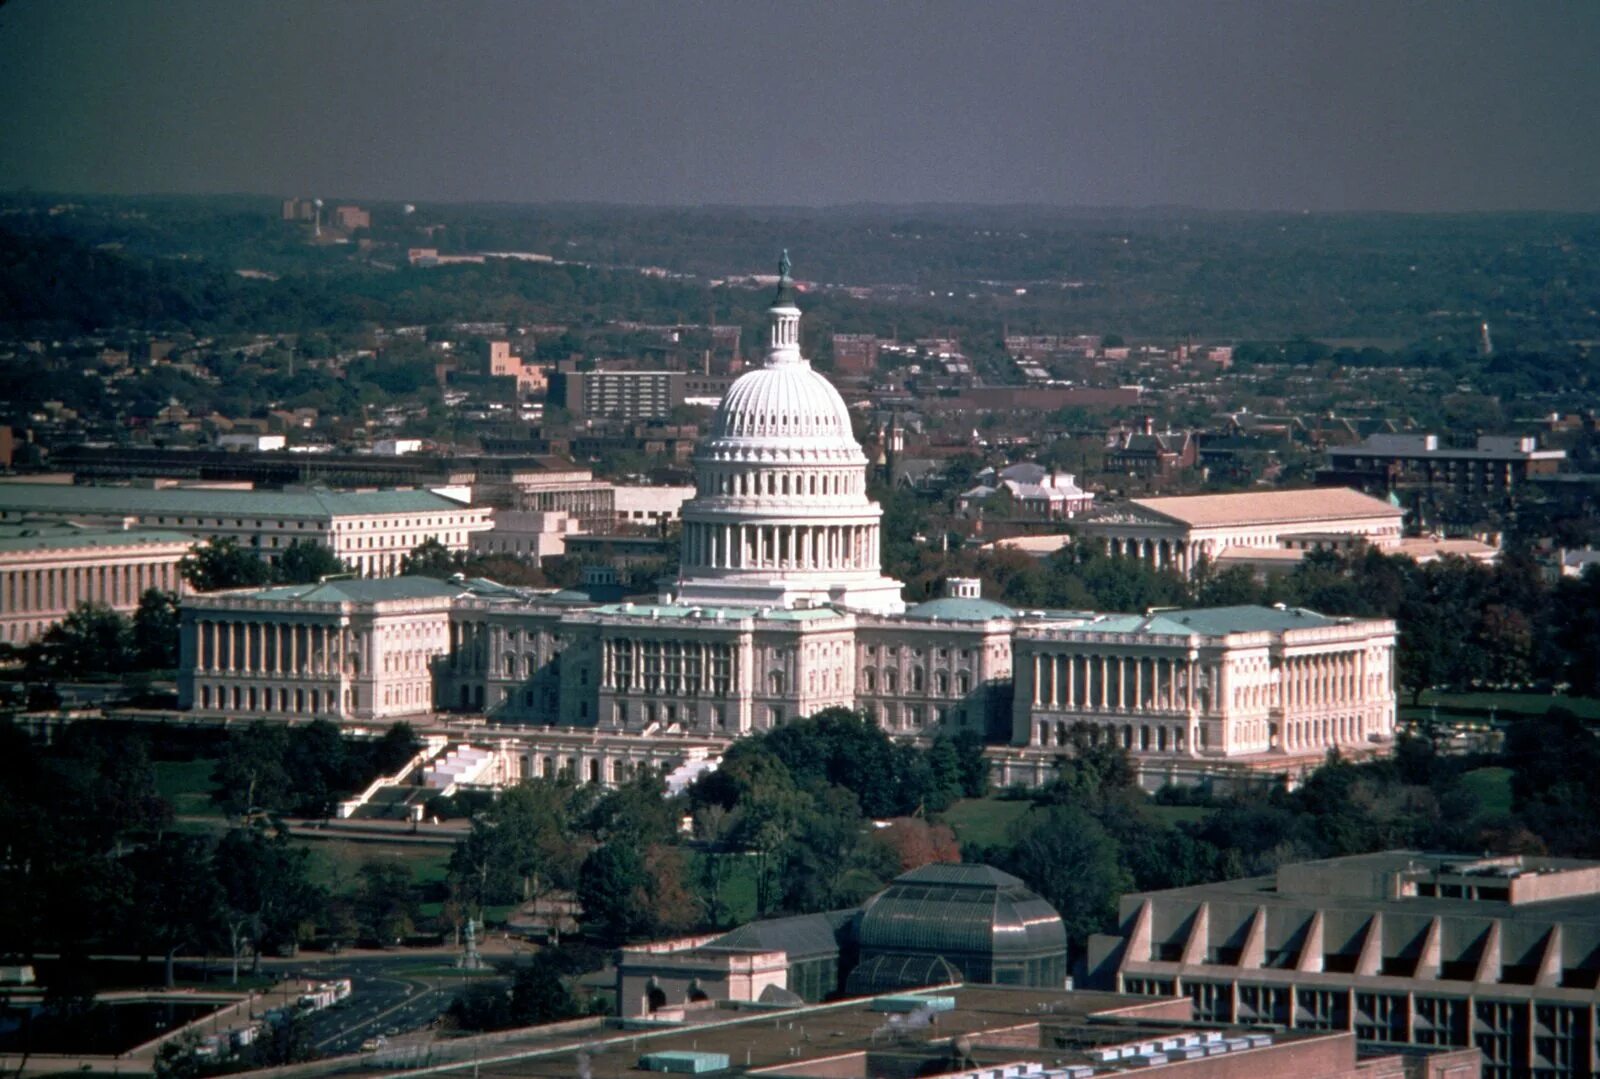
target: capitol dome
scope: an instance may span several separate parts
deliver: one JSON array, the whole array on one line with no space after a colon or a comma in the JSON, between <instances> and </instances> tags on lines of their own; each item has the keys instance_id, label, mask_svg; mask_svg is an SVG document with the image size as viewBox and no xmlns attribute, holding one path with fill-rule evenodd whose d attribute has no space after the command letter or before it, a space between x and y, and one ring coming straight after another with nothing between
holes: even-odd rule
<instances>
[{"instance_id":1,"label":"capitol dome","mask_svg":"<svg viewBox=\"0 0 1600 1079\"><path fill-rule=\"evenodd\" d=\"M902 613L901 585L880 573L879 507L866 496L866 457L853 435L850 412L835 387L805 359L800 349L799 314L786 253L773 303L768 352L762 366L743 375L730 386L694 456L696 496L684 505L681 577L672 598L681 603L790 607L828 604L880 613Z\"/></svg>"}]
</instances>

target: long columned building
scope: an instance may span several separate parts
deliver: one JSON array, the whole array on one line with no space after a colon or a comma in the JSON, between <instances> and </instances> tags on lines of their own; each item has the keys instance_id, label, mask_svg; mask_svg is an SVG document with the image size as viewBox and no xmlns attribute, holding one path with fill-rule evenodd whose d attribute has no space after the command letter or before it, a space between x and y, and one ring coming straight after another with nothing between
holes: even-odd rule
<instances>
[{"instance_id":1,"label":"long columned building","mask_svg":"<svg viewBox=\"0 0 1600 1079\"><path fill-rule=\"evenodd\" d=\"M1103 545L1113 555L1140 559L1157 568L1171 568L1188 575L1204 560L1214 563L1225 553L1324 547L1345 548L1364 543L1385 550L1401 544L1403 511L1389 502L1345 488L1309 489L1135 499L1102 508L1078 524L1079 535Z\"/></svg>"},{"instance_id":2,"label":"long columned building","mask_svg":"<svg viewBox=\"0 0 1600 1079\"><path fill-rule=\"evenodd\" d=\"M319 544L329 549L359 575L378 577L399 573L402 559L425 540L434 539L451 551L467 551L473 534L492 528L490 508L472 506L427 490L336 492L322 489L297 492L163 488L96 487L62 484L0 483L0 523L36 522L73 523L115 528L174 529L200 539L229 538L271 563L294 542Z\"/></svg>"},{"instance_id":3,"label":"long columned building","mask_svg":"<svg viewBox=\"0 0 1600 1079\"><path fill-rule=\"evenodd\" d=\"M86 528L47 524L0 526L0 642L18 647L33 641L82 603L102 604L126 615L136 610L142 595L151 588L177 593L184 589L177 565L195 543L194 537L176 532Z\"/></svg>"}]
</instances>

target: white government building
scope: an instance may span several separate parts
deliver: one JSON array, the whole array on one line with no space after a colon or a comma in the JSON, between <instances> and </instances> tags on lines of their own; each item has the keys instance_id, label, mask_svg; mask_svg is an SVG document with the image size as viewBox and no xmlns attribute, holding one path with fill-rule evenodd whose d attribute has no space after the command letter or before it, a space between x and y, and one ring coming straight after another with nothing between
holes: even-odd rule
<instances>
[{"instance_id":1,"label":"white government building","mask_svg":"<svg viewBox=\"0 0 1600 1079\"><path fill-rule=\"evenodd\" d=\"M980 596L977 580L951 580L947 596L907 608L898 583L880 572L879 507L866 497L867 465L838 392L800 354L798 308L784 262L765 365L741 376L725 396L695 457L696 493L683 507L683 567L653 602L627 602L597 589L542 593L481 580L423 581L405 578L207 595L184 601L182 706L217 716L294 719L317 715L351 722L460 712L488 719L481 741L503 755L505 778L557 773L613 784L643 765L673 767L714 757L733 739L834 705L859 709L896 737L919 740L964 732L985 738L998 783L1045 783L1079 726L1127 748L1147 786L1253 773L1294 773L1316 765L1334 745L1354 754L1385 751L1394 734L1393 622L1329 618L1306 611L1234 608L1127 615L1016 610Z\"/></svg>"},{"instance_id":2,"label":"white government building","mask_svg":"<svg viewBox=\"0 0 1600 1079\"><path fill-rule=\"evenodd\" d=\"M104 487L16 482L0 484L0 524L67 523L122 529L138 528L179 531L200 539L231 538L271 563L295 541L319 543L364 577L398 574L402 559L426 539L436 539L452 551L467 551L473 534L493 527L489 507L474 507L429 490L385 490L344 492L316 489L301 491L260 491L247 489Z\"/></svg>"}]
</instances>

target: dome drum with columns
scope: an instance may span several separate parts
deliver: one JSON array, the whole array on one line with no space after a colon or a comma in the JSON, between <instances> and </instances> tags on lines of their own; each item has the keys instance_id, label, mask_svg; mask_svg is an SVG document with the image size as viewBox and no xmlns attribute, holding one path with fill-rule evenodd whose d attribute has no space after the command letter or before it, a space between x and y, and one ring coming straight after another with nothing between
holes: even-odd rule
<instances>
[{"instance_id":1,"label":"dome drum with columns","mask_svg":"<svg viewBox=\"0 0 1600 1079\"><path fill-rule=\"evenodd\" d=\"M799 318L785 253L773 306L768 355L762 367L742 375L728 391L695 455L697 496L683 506L682 569L672 596L678 603L796 607L828 603L855 610L897 614L904 610L900 583L880 574L879 507L866 496L866 457L854 438L849 412L837 390L804 359L799 347Z\"/></svg>"}]
</instances>

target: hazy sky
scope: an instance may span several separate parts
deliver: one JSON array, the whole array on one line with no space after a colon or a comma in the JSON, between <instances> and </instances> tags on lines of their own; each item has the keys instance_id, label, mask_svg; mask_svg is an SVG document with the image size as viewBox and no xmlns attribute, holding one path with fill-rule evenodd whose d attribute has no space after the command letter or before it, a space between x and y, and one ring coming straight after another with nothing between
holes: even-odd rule
<instances>
[{"instance_id":1,"label":"hazy sky","mask_svg":"<svg viewBox=\"0 0 1600 1079\"><path fill-rule=\"evenodd\" d=\"M693 3L682 0L543 2L14 0L0 9L0 187L85 192L246 192L388 199L786 204L953 202L1331 210L1600 209L1600 2L1320 2L975 2Z\"/></svg>"}]
</instances>

